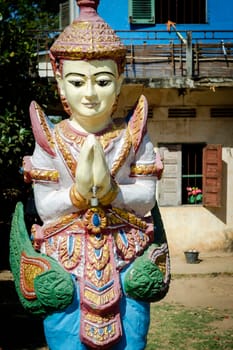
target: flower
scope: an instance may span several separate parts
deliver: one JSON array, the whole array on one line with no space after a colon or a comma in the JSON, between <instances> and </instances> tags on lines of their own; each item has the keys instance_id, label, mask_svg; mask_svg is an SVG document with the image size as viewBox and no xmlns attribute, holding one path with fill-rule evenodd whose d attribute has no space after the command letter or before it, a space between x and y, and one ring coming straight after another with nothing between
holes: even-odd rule
<instances>
[{"instance_id":1,"label":"flower","mask_svg":"<svg viewBox=\"0 0 233 350\"><path fill-rule=\"evenodd\" d=\"M186 190L187 190L188 198L188 203L190 204L194 204L201 203L202 201L202 196L203 198L202 191L202 190L197 187L187 187Z\"/></svg>"}]
</instances>

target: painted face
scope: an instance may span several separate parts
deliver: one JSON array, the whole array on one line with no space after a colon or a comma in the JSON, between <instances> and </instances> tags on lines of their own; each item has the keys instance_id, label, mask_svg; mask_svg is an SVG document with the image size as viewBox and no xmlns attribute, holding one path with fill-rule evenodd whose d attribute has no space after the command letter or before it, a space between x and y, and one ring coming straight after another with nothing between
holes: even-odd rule
<instances>
[{"instance_id":1,"label":"painted face","mask_svg":"<svg viewBox=\"0 0 233 350\"><path fill-rule=\"evenodd\" d=\"M72 111L71 122L77 127L90 131L98 129L100 130L110 123L112 108L118 94L119 94L122 81L122 78L118 76L117 66L115 62L111 60L71 61L66 60L63 64L63 76L58 81L61 93L65 96Z\"/></svg>"}]
</instances>

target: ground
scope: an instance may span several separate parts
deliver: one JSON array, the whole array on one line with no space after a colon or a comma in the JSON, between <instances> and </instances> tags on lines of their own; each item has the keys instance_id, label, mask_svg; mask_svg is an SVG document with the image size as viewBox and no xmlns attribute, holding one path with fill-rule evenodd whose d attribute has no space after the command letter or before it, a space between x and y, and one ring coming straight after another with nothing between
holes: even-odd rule
<instances>
[{"instance_id":1,"label":"ground","mask_svg":"<svg viewBox=\"0 0 233 350\"><path fill-rule=\"evenodd\" d=\"M233 309L233 253L215 252L205 253L199 255L199 258L196 264L187 264L182 255L174 256L171 259L172 282L171 283L169 292L165 299L167 302L178 303L188 306L197 307L211 307L219 309Z\"/></svg>"},{"instance_id":2,"label":"ground","mask_svg":"<svg viewBox=\"0 0 233 350\"><path fill-rule=\"evenodd\" d=\"M187 264L182 257L172 257L172 279L169 292L165 298L159 303L164 303L181 304L188 307L206 307L223 310L227 309L233 310L233 254L214 254L202 257L197 264ZM4 320L0 335L0 350L47 350L44 339L41 321L26 314L19 304L15 291L12 276L9 271L0 271L0 310L1 320ZM231 318L219 323L219 327L226 329L233 329L233 319ZM17 337L12 336L12 329ZM25 344L25 338L27 338L27 344ZM218 326L218 320L215 325Z\"/></svg>"},{"instance_id":3,"label":"ground","mask_svg":"<svg viewBox=\"0 0 233 350\"><path fill-rule=\"evenodd\" d=\"M194 277L190 276L182 277L177 277L172 280L169 292L163 301L169 303L176 303L181 304L188 307L209 307L223 310L225 309L229 309L233 310L233 277L229 275L220 275L216 274L215 276L207 275L208 276ZM233 328L233 322L232 325Z\"/></svg>"}]
</instances>

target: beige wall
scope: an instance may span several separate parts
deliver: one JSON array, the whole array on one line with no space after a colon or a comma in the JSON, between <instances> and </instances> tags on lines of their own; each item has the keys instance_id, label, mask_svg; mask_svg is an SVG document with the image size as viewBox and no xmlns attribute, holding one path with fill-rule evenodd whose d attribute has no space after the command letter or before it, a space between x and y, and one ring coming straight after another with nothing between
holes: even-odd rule
<instances>
[{"instance_id":1,"label":"beige wall","mask_svg":"<svg viewBox=\"0 0 233 350\"><path fill-rule=\"evenodd\" d=\"M185 205L177 207L161 207L161 213L167 233L169 245L173 254L178 254L187 249L197 249L201 251L222 250L233 250L233 118L210 118L210 107L229 107L233 108L233 89L229 88L217 88L213 86L209 88L198 90L156 89L143 88L141 85L124 85L122 91L120 98L120 108L117 113L122 116L127 107L132 106L139 96L143 93L147 98L149 105L153 107L153 118L148 120L148 128L151 139L156 148L159 143L168 143L203 142L211 144L222 144L223 148L222 156L223 162L222 197L222 208L205 208L200 205ZM168 118L168 108L174 107L178 108L183 106L196 108L197 113L196 118Z\"/></svg>"},{"instance_id":2,"label":"beige wall","mask_svg":"<svg viewBox=\"0 0 233 350\"><path fill-rule=\"evenodd\" d=\"M216 215L216 213L201 206L181 206L179 207L161 207L160 209L167 235L169 247L172 254L177 255L188 249L195 249L203 252L221 250L226 251L233 250L232 243L233 245L233 225L226 225L221 216Z\"/></svg>"}]
</instances>

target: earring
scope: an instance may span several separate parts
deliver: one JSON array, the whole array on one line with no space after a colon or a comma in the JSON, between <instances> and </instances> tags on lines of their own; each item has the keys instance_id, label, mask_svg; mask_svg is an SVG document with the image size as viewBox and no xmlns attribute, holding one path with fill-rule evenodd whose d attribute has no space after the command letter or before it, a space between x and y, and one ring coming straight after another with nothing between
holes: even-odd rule
<instances>
[{"instance_id":1,"label":"earring","mask_svg":"<svg viewBox=\"0 0 233 350\"><path fill-rule=\"evenodd\" d=\"M72 115L72 111L69 105L65 96L60 94L60 98L64 109L66 113L70 116Z\"/></svg>"},{"instance_id":2,"label":"earring","mask_svg":"<svg viewBox=\"0 0 233 350\"><path fill-rule=\"evenodd\" d=\"M112 115L113 117L113 115L116 111L118 106L119 96L118 94L112 107L111 117Z\"/></svg>"}]
</instances>

